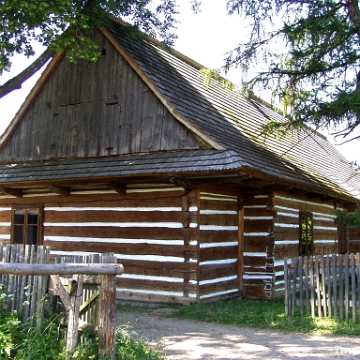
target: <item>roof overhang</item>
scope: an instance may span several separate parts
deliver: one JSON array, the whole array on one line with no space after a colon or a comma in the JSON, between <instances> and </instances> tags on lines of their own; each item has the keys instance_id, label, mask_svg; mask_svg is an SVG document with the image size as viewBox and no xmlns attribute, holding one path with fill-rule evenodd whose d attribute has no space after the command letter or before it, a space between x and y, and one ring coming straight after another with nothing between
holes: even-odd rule
<instances>
[{"instance_id":1,"label":"roof overhang","mask_svg":"<svg viewBox=\"0 0 360 360\"><path fill-rule=\"evenodd\" d=\"M46 187L57 193L68 196L72 185L82 183L104 183L121 191L122 183L149 181L163 181L167 182L190 181L196 184L206 181L216 182L220 184L231 184L237 186L250 193L262 192L287 191L295 195L304 196L310 199L333 200L347 201L353 203L357 201L356 197L342 192L337 192L315 183L300 183L260 171L256 171L236 153L232 151L203 150L156 153L78 159L57 160L29 163L5 164L0 165L0 191L21 198L21 189L33 189Z\"/></svg>"}]
</instances>

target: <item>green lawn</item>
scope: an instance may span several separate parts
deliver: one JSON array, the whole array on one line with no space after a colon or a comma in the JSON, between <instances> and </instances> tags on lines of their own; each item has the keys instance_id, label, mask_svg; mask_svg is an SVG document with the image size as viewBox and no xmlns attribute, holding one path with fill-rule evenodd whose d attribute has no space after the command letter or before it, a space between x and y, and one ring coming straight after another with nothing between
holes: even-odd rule
<instances>
[{"instance_id":1,"label":"green lawn","mask_svg":"<svg viewBox=\"0 0 360 360\"><path fill-rule=\"evenodd\" d=\"M233 298L233 299L203 304L194 304L187 306L168 306L166 313L173 317L185 319L192 319L210 322L252 327L260 329L273 329L291 332L314 333L348 335L360 335L360 313L358 313L357 323L353 324L351 319L347 322L341 322L334 319L326 318L320 319L307 316L302 317L298 314L293 317L285 316L284 298L280 298L275 300L249 299L241 299ZM139 310L144 311L151 311L152 307L140 307ZM126 312L126 306L121 306L122 311ZM161 305L162 308L167 305Z\"/></svg>"}]
</instances>

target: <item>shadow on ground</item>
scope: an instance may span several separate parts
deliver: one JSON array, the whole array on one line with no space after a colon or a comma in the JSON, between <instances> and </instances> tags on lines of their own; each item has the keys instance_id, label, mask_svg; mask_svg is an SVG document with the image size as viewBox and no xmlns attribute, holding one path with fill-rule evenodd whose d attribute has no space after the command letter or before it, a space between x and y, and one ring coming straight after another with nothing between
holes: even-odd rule
<instances>
[{"instance_id":1,"label":"shadow on ground","mask_svg":"<svg viewBox=\"0 0 360 360\"><path fill-rule=\"evenodd\" d=\"M193 360L254 359L280 360L295 359L347 359L360 359L360 341L357 337L307 335L299 333L286 333L268 330L260 330L244 327L178 319L167 316L166 309L155 309L148 312L142 312L127 309L126 313L118 312L118 325L126 327L128 332L135 332L141 337L149 340L150 344L160 345L169 360L189 359Z\"/></svg>"}]
</instances>

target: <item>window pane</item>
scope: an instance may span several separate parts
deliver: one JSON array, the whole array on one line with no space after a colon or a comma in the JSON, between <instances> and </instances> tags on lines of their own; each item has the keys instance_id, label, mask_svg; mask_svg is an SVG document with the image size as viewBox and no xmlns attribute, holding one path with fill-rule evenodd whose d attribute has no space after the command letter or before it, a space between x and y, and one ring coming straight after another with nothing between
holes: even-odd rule
<instances>
[{"instance_id":1,"label":"window pane","mask_svg":"<svg viewBox=\"0 0 360 360\"><path fill-rule=\"evenodd\" d=\"M37 243L37 230L38 230L37 226L28 226L27 236L27 240L26 244L29 245L36 245Z\"/></svg>"},{"instance_id":2,"label":"window pane","mask_svg":"<svg viewBox=\"0 0 360 360\"><path fill-rule=\"evenodd\" d=\"M24 224L25 220L25 211L23 210L15 210L14 213L14 223L17 224Z\"/></svg>"},{"instance_id":3,"label":"window pane","mask_svg":"<svg viewBox=\"0 0 360 360\"><path fill-rule=\"evenodd\" d=\"M29 210L28 213L28 224L37 224L38 222L38 211L36 210Z\"/></svg>"},{"instance_id":4,"label":"window pane","mask_svg":"<svg viewBox=\"0 0 360 360\"><path fill-rule=\"evenodd\" d=\"M24 230L24 226L14 226L13 235L14 236L13 241L14 244L23 244Z\"/></svg>"},{"instance_id":5,"label":"window pane","mask_svg":"<svg viewBox=\"0 0 360 360\"><path fill-rule=\"evenodd\" d=\"M13 209L12 237L11 241L15 244L33 245L37 245L41 243L41 240L38 238L41 233L41 228L39 228L40 212L41 210L38 208L32 208L28 209Z\"/></svg>"},{"instance_id":6,"label":"window pane","mask_svg":"<svg viewBox=\"0 0 360 360\"><path fill-rule=\"evenodd\" d=\"M304 213L300 214L300 255L311 255L313 251L313 223L312 214L310 213Z\"/></svg>"}]
</instances>

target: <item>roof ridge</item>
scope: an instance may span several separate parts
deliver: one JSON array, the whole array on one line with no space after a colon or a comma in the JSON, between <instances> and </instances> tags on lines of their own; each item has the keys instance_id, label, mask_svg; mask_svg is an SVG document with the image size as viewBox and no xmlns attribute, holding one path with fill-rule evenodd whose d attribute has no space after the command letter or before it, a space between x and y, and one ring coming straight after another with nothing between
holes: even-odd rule
<instances>
[{"instance_id":1,"label":"roof ridge","mask_svg":"<svg viewBox=\"0 0 360 360\"><path fill-rule=\"evenodd\" d=\"M143 36L143 38L149 41L155 45L160 47L164 50L169 52L179 58L186 62L188 64L192 66L193 66L199 70L206 67L193 59L185 55L171 46L168 46L163 43L155 38L145 33L138 29L137 29ZM111 19L116 22L125 27L132 27L134 26L128 23L127 23L120 19L115 17L116 16L111 15Z\"/></svg>"}]
</instances>

